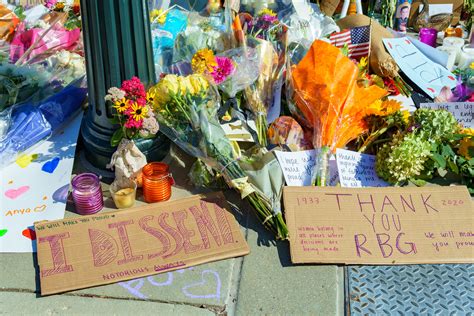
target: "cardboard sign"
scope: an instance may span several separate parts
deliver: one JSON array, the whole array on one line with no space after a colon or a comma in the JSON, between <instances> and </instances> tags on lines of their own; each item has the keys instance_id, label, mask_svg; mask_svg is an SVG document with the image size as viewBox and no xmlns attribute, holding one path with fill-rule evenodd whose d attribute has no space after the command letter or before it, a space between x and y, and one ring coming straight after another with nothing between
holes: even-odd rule
<instances>
[{"instance_id":1,"label":"cardboard sign","mask_svg":"<svg viewBox=\"0 0 474 316\"><path fill-rule=\"evenodd\" d=\"M403 72L419 87L432 98L437 97L441 91L442 88L446 86L453 88L456 86L456 79L454 75L439 64L433 62L418 50L409 39L404 37L405 38L387 38L383 39L386 48Z\"/></svg>"},{"instance_id":2,"label":"cardboard sign","mask_svg":"<svg viewBox=\"0 0 474 316\"><path fill-rule=\"evenodd\" d=\"M38 260L42 296L72 290L122 281L183 268L199 264L249 254L249 248L234 217L227 211L228 206L222 193L205 196L195 196L175 201L153 204L128 210L35 224L38 246Z\"/></svg>"},{"instance_id":3,"label":"cardboard sign","mask_svg":"<svg viewBox=\"0 0 474 316\"><path fill-rule=\"evenodd\" d=\"M286 184L290 186L308 186L312 185L312 179L315 171L316 159L316 150L307 150L305 151L292 152L274 151L274 152L282 169ZM332 156L329 162L330 174L330 185L335 187L339 182L339 176L335 160Z\"/></svg>"},{"instance_id":4,"label":"cardboard sign","mask_svg":"<svg viewBox=\"0 0 474 316\"><path fill-rule=\"evenodd\" d=\"M389 186L389 184L379 178L375 170L375 156L351 151L337 148L336 151L336 158L340 181L342 187L382 187Z\"/></svg>"},{"instance_id":5,"label":"cardboard sign","mask_svg":"<svg viewBox=\"0 0 474 316\"><path fill-rule=\"evenodd\" d=\"M467 128L474 128L474 102L452 102L450 103L421 103L420 106L422 108L439 109L443 109L448 111L453 114L460 124Z\"/></svg>"},{"instance_id":6,"label":"cardboard sign","mask_svg":"<svg viewBox=\"0 0 474 316\"><path fill-rule=\"evenodd\" d=\"M474 211L471 199L466 187L383 188L355 189L323 187L284 187L284 203L286 220L290 234L290 246L292 263L386 264L474 263L474 232Z\"/></svg>"}]
</instances>

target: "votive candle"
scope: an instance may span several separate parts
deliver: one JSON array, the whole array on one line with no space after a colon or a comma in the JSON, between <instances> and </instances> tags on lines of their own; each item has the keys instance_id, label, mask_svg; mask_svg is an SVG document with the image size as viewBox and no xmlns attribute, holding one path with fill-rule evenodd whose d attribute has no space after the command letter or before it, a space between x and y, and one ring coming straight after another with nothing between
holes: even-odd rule
<instances>
[{"instance_id":1,"label":"votive candle","mask_svg":"<svg viewBox=\"0 0 474 316\"><path fill-rule=\"evenodd\" d=\"M419 37L420 41L430 46L435 47L436 47L437 33L436 29L430 28L421 28L419 33Z\"/></svg>"},{"instance_id":2,"label":"votive candle","mask_svg":"<svg viewBox=\"0 0 474 316\"><path fill-rule=\"evenodd\" d=\"M169 167L167 164L159 162L152 162L144 166L142 170L143 190L144 199L147 203L151 203L170 200L171 195L172 191L171 187L174 181L170 172L169 171Z\"/></svg>"},{"instance_id":3,"label":"votive candle","mask_svg":"<svg viewBox=\"0 0 474 316\"><path fill-rule=\"evenodd\" d=\"M72 194L75 205L76 210L78 214L83 215L88 215L93 214L98 212L103 209L104 204L102 191L99 178L96 174L90 173L84 173L75 176L72 181Z\"/></svg>"}]
</instances>

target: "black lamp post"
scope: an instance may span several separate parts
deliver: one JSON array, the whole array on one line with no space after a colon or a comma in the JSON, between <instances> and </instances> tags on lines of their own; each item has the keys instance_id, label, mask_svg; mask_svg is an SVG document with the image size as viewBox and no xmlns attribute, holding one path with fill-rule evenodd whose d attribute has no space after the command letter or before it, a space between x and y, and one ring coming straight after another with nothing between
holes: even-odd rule
<instances>
[{"instance_id":1,"label":"black lamp post","mask_svg":"<svg viewBox=\"0 0 474 316\"><path fill-rule=\"evenodd\" d=\"M104 169L115 149L110 144L110 138L117 127L111 124L109 120L113 116L112 108L105 103L104 97L110 87L121 85L122 81L138 76L146 84L152 84L156 81L154 67L150 28L147 0L81 0L83 31L86 58L89 95L89 106L81 128L81 133L84 143L86 159L96 167ZM139 140L136 145L142 150L149 160L161 160L166 154L169 148L169 142L164 135L159 134L154 140Z\"/></svg>"}]
</instances>

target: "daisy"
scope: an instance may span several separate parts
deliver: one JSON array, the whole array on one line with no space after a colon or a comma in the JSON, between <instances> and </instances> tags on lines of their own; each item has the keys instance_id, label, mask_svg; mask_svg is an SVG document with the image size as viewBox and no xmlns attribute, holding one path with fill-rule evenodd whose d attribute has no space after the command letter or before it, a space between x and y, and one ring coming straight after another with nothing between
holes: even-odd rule
<instances>
[{"instance_id":1,"label":"daisy","mask_svg":"<svg viewBox=\"0 0 474 316\"><path fill-rule=\"evenodd\" d=\"M143 107L136 103L133 103L131 106L129 113L128 113L130 117L131 117L136 121L142 121L147 115L148 111L148 107Z\"/></svg>"},{"instance_id":2,"label":"daisy","mask_svg":"<svg viewBox=\"0 0 474 316\"><path fill-rule=\"evenodd\" d=\"M129 107L129 100L125 98L121 98L123 99L120 99L115 102L113 107L117 110L118 113L124 113Z\"/></svg>"}]
</instances>

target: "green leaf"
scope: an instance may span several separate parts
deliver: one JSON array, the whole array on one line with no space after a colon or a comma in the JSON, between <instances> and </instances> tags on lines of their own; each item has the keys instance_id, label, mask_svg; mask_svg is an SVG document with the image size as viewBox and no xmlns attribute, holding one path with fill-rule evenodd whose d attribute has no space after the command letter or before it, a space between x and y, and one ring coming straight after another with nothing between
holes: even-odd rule
<instances>
[{"instance_id":1,"label":"green leaf","mask_svg":"<svg viewBox=\"0 0 474 316\"><path fill-rule=\"evenodd\" d=\"M424 186L426 185L427 181L420 179L411 179L410 182L411 183L419 187Z\"/></svg>"},{"instance_id":2,"label":"green leaf","mask_svg":"<svg viewBox=\"0 0 474 316\"><path fill-rule=\"evenodd\" d=\"M112 147L114 147L118 146L120 142L123 138L124 136L122 128L120 128L116 130L112 136L110 142Z\"/></svg>"},{"instance_id":3,"label":"green leaf","mask_svg":"<svg viewBox=\"0 0 474 316\"><path fill-rule=\"evenodd\" d=\"M109 122L114 125L119 124L120 124L120 121L118 117L117 116L113 116L115 117L109 118Z\"/></svg>"},{"instance_id":4,"label":"green leaf","mask_svg":"<svg viewBox=\"0 0 474 316\"><path fill-rule=\"evenodd\" d=\"M444 157L455 156L455 154L451 147L448 145L443 145L442 148L442 154Z\"/></svg>"},{"instance_id":5,"label":"green leaf","mask_svg":"<svg viewBox=\"0 0 474 316\"><path fill-rule=\"evenodd\" d=\"M436 164L437 166L435 167L443 169L446 167L446 163L445 159L441 155L437 153L433 153L432 157L431 158Z\"/></svg>"},{"instance_id":6,"label":"green leaf","mask_svg":"<svg viewBox=\"0 0 474 316\"><path fill-rule=\"evenodd\" d=\"M458 167L453 161L449 160L447 162L449 167L454 173L459 174L459 169Z\"/></svg>"}]
</instances>

